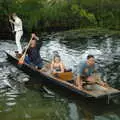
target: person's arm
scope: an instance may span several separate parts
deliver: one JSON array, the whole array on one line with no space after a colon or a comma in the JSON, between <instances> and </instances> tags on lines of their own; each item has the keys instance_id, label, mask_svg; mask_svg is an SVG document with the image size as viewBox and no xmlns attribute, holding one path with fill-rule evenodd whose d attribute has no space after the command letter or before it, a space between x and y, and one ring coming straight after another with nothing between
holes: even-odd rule
<instances>
[{"instance_id":1,"label":"person's arm","mask_svg":"<svg viewBox=\"0 0 120 120\"><path fill-rule=\"evenodd\" d=\"M83 82L80 76L81 75L77 75L77 77L75 83L76 86L82 89L82 87L83 83L81 82Z\"/></svg>"},{"instance_id":2,"label":"person's arm","mask_svg":"<svg viewBox=\"0 0 120 120\"><path fill-rule=\"evenodd\" d=\"M36 36L34 32L33 34L32 32L31 37L36 40L36 43L36 47L38 51L39 51L42 45L42 41L40 41L42 40L38 41L37 40L39 40L39 37Z\"/></svg>"},{"instance_id":3,"label":"person's arm","mask_svg":"<svg viewBox=\"0 0 120 120\"><path fill-rule=\"evenodd\" d=\"M77 75L76 84L78 87L82 87L82 80L80 79L80 75Z\"/></svg>"},{"instance_id":4,"label":"person's arm","mask_svg":"<svg viewBox=\"0 0 120 120\"><path fill-rule=\"evenodd\" d=\"M82 88L82 81L81 76L84 70L84 66L83 63L79 63L78 67L77 68L77 73L76 84L77 86Z\"/></svg>"},{"instance_id":5,"label":"person's arm","mask_svg":"<svg viewBox=\"0 0 120 120\"><path fill-rule=\"evenodd\" d=\"M34 39L39 40L39 37L34 33L32 33L32 38L36 38Z\"/></svg>"},{"instance_id":6,"label":"person's arm","mask_svg":"<svg viewBox=\"0 0 120 120\"><path fill-rule=\"evenodd\" d=\"M54 71L53 68L53 64L54 64L52 60L50 67L52 73Z\"/></svg>"},{"instance_id":7,"label":"person's arm","mask_svg":"<svg viewBox=\"0 0 120 120\"><path fill-rule=\"evenodd\" d=\"M9 22L13 24L14 24L14 21L11 19L9 19Z\"/></svg>"},{"instance_id":8,"label":"person's arm","mask_svg":"<svg viewBox=\"0 0 120 120\"><path fill-rule=\"evenodd\" d=\"M39 37L35 35L35 39L38 40L39 40Z\"/></svg>"},{"instance_id":9,"label":"person's arm","mask_svg":"<svg viewBox=\"0 0 120 120\"><path fill-rule=\"evenodd\" d=\"M20 26L21 21L19 19L15 20L15 23L12 19L8 20L13 24L19 26Z\"/></svg>"},{"instance_id":10,"label":"person's arm","mask_svg":"<svg viewBox=\"0 0 120 120\"><path fill-rule=\"evenodd\" d=\"M93 67L93 73L95 73L99 72L99 66L95 64Z\"/></svg>"},{"instance_id":11,"label":"person's arm","mask_svg":"<svg viewBox=\"0 0 120 120\"><path fill-rule=\"evenodd\" d=\"M63 73L64 71L64 65L65 64L61 63L60 64L61 71L58 73Z\"/></svg>"}]
</instances>

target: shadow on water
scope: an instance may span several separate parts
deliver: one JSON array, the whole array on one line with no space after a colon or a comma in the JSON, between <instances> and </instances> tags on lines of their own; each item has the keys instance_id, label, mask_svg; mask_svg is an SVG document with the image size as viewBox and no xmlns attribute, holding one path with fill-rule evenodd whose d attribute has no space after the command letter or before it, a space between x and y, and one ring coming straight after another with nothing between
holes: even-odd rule
<instances>
[{"instance_id":1,"label":"shadow on water","mask_svg":"<svg viewBox=\"0 0 120 120\"><path fill-rule=\"evenodd\" d=\"M81 97L75 96L69 93L69 91L64 90L49 84L41 84L37 83L35 78L32 78L26 74L19 70L14 66L9 63L6 59L6 55L1 50L16 50L15 45L13 41L2 41L0 44L0 102L0 115L1 119L6 120L47 120L45 119L52 120L113 120L120 120L120 98L114 100L108 105L103 101L90 101L85 99ZM48 60L52 59L53 53L55 51L59 51L59 53L66 66L72 68L74 71L76 66L80 61L85 60L87 55L92 54L96 56L96 60L99 65L104 71L105 76L108 83L113 87L120 89L120 61L119 63L120 55L120 40L111 38L83 39L73 40L69 41L64 39L60 36L49 35L49 39L44 38L43 45L40 52L41 52L42 57L48 59ZM22 81L26 81L31 80L24 85Z\"/></svg>"}]
</instances>

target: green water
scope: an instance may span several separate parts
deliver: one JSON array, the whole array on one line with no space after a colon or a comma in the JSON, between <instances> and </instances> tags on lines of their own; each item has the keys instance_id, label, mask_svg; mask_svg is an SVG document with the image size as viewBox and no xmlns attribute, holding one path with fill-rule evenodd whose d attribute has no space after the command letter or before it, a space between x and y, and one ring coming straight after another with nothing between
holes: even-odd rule
<instances>
[{"instance_id":1,"label":"green water","mask_svg":"<svg viewBox=\"0 0 120 120\"><path fill-rule=\"evenodd\" d=\"M36 92L31 90L27 90L25 94L21 95L20 94L18 98L17 96L13 102L15 102L15 104L14 106L8 105L7 104L7 97L5 97L4 102L0 105L2 105L2 109L4 109L4 111L0 113L0 116L2 120L22 120L26 119L35 120L44 120L48 118L50 120L56 119L54 120L61 119L66 119L68 112L67 107L69 107L65 104L67 104L67 101L57 101L53 99L46 99L42 98L42 97L39 92ZM12 101L11 102L12 104Z\"/></svg>"}]
</instances>

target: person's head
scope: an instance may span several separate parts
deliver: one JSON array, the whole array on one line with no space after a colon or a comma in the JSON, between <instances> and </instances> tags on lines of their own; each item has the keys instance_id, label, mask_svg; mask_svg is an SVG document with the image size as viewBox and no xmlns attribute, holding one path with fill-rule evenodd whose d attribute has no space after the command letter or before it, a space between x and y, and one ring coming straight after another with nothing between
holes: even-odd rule
<instances>
[{"instance_id":1,"label":"person's head","mask_svg":"<svg viewBox=\"0 0 120 120\"><path fill-rule=\"evenodd\" d=\"M57 56L54 56L54 61L55 63L59 63L61 60L60 56L59 55L55 55Z\"/></svg>"},{"instance_id":2,"label":"person's head","mask_svg":"<svg viewBox=\"0 0 120 120\"><path fill-rule=\"evenodd\" d=\"M93 66L95 63L95 59L93 55L88 55L87 58L87 63L91 66Z\"/></svg>"},{"instance_id":3,"label":"person's head","mask_svg":"<svg viewBox=\"0 0 120 120\"><path fill-rule=\"evenodd\" d=\"M17 17L16 13L12 13L13 20L14 19Z\"/></svg>"},{"instance_id":4,"label":"person's head","mask_svg":"<svg viewBox=\"0 0 120 120\"><path fill-rule=\"evenodd\" d=\"M34 38L31 42L30 47L36 47L36 40Z\"/></svg>"}]
</instances>

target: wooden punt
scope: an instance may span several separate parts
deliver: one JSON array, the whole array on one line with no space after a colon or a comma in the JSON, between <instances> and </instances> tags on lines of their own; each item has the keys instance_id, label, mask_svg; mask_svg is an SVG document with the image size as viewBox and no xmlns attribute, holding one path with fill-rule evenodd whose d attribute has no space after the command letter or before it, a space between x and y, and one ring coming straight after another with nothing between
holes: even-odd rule
<instances>
[{"instance_id":1,"label":"wooden punt","mask_svg":"<svg viewBox=\"0 0 120 120\"><path fill-rule=\"evenodd\" d=\"M120 95L120 91L109 86L108 87L104 87L97 84L91 85L88 86L93 86L91 87L95 89L90 90L83 88L85 89L80 89L73 84L75 83L72 83L66 80L63 80L50 74L49 72L41 71L25 63L23 65L19 65L18 63L18 59L15 54L14 52L10 51L5 51L6 55L7 53L8 60L12 63L17 67L25 72L30 75L34 75L32 76L36 77L40 79L38 80L42 82L43 79L40 78L44 78L45 83L46 82L50 83L54 84L53 83L58 86L64 88L77 95L82 96L86 98L98 99L105 98L111 98L111 99L115 97Z\"/></svg>"}]
</instances>

